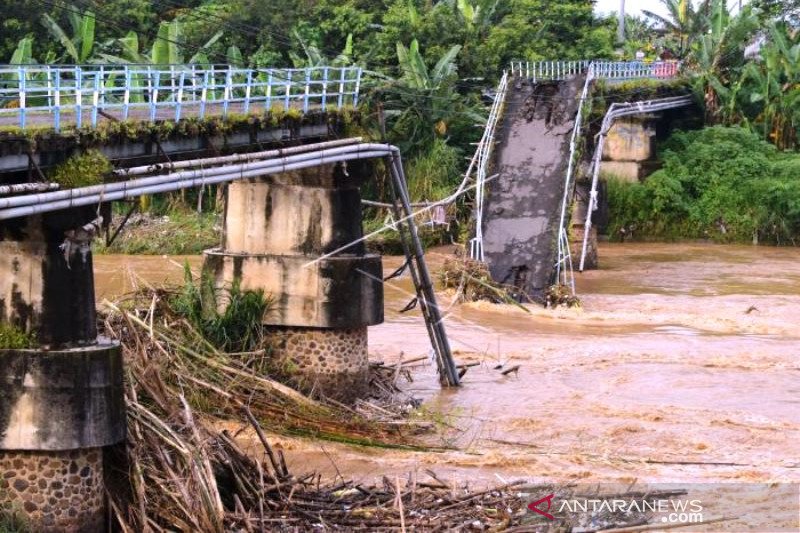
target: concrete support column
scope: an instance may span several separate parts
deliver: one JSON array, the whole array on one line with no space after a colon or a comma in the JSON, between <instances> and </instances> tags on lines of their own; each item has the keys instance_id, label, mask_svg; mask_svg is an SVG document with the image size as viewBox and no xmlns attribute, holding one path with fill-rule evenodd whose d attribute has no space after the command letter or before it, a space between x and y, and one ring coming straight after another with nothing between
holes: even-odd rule
<instances>
[{"instance_id":1,"label":"concrete support column","mask_svg":"<svg viewBox=\"0 0 800 533\"><path fill-rule=\"evenodd\" d=\"M6 332L5 344L0 345L0 511L18 515L31 531L86 532L104 531L107 523L103 475L103 447L121 442L125 437L123 374L121 352L117 344L97 337L91 251L87 241L65 240L65 235L75 236L74 230L93 220L97 213L94 207L32 217L0 223L0 322ZM10 337L27 338L28 347L10 341Z\"/></svg>"},{"instance_id":2,"label":"concrete support column","mask_svg":"<svg viewBox=\"0 0 800 533\"><path fill-rule=\"evenodd\" d=\"M637 115L618 119L612 126L605 142L601 172L605 175L612 175L624 180L634 182L640 181L654 169L651 161L655 154L654 143L653 141L656 133L655 125L656 117L652 115Z\"/></svg>"},{"instance_id":3,"label":"concrete support column","mask_svg":"<svg viewBox=\"0 0 800 533\"><path fill-rule=\"evenodd\" d=\"M263 289L275 303L263 320L277 338L273 354L276 368L281 369L302 389L341 400L350 400L364 393L368 384L367 327L383 322L382 264L380 256L366 253L363 242L325 260L320 257L362 237L360 197L357 178L347 175L337 167L327 165L316 168L230 183L226 198L225 225L222 248L205 252L205 268L214 278L217 287L229 287L237 281L243 289Z\"/></svg>"}]
</instances>

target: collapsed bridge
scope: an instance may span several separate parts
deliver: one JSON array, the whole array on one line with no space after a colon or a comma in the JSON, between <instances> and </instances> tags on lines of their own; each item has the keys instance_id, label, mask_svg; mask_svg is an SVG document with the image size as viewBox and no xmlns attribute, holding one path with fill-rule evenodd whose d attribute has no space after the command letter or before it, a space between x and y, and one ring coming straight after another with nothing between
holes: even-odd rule
<instances>
[{"instance_id":1,"label":"collapsed bridge","mask_svg":"<svg viewBox=\"0 0 800 533\"><path fill-rule=\"evenodd\" d=\"M574 292L570 243L570 226L584 228L583 218L587 217L586 231L588 240L592 213L597 209L597 177L602 157L602 142L587 175L595 174L591 187L582 195L576 194L577 177L580 169L588 111L591 107L591 88L596 81L603 80L613 83L639 79L672 80L678 75L680 64L673 62L544 61L540 62L514 62L501 83L495 99L495 108L505 109L501 119L490 122L477 151L491 151L496 143L494 157L482 157L483 168L477 170L478 182L485 191L476 203L476 228L471 247L472 258L486 261L494 281L513 287L519 296L544 302L546 290L554 284L567 285ZM688 97L662 102L642 102L629 104L628 115L658 111L692 104ZM604 124L601 139L607 135L613 121ZM575 199L584 201L575 207L571 225L570 216ZM491 167L497 174L487 179ZM589 245L583 245L584 256Z\"/></svg>"}]
</instances>

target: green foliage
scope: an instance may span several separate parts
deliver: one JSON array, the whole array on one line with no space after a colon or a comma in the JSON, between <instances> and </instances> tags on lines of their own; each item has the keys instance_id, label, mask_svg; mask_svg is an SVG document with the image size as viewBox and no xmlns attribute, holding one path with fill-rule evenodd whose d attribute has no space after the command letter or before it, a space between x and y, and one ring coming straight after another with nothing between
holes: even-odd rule
<instances>
[{"instance_id":1,"label":"green foliage","mask_svg":"<svg viewBox=\"0 0 800 533\"><path fill-rule=\"evenodd\" d=\"M0 323L0 350L9 349L14 349L19 350L32 348L36 346L36 336L8 323ZM0 527L1 532L3 527Z\"/></svg>"},{"instance_id":2,"label":"green foliage","mask_svg":"<svg viewBox=\"0 0 800 533\"><path fill-rule=\"evenodd\" d=\"M388 140L399 144L406 154L414 155L429 149L435 139L448 137L463 141L475 135L474 123L482 123L484 119L476 102L470 100L459 94L455 85L457 81L456 59L461 49L458 45L448 48L431 68L424 58L418 41L414 39L408 48L400 42L396 43L396 50L402 76L396 79L388 79L376 88L373 97L385 101L385 115L390 128Z\"/></svg>"},{"instance_id":3,"label":"green foliage","mask_svg":"<svg viewBox=\"0 0 800 533\"><path fill-rule=\"evenodd\" d=\"M165 212L164 216L148 216L140 218L132 218L121 235L108 247L101 243L95 245L95 253L103 253L133 255L197 255L208 249L218 246L220 241L220 219L215 213L206 213L200 214L176 207L170 200L170 196L155 195L151 200L150 212ZM196 202L197 191L187 191L187 203ZM213 202L214 198L210 191L204 196Z\"/></svg>"},{"instance_id":4,"label":"green foliage","mask_svg":"<svg viewBox=\"0 0 800 533\"><path fill-rule=\"evenodd\" d=\"M679 57L683 58L689 50L693 42L704 34L709 26L708 12L710 12L712 3L718 0L701 0L697 6L692 0L659 0L668 13L665 17L647 10L643 10L644 14L672 36L674 45Z\"/></svg>"},{"instance_id":5,"label":"green foliage","mask_svg":"<svg viewBox=\"0 0 800 533\"><path fill-rule=\"evenodd\" d=\"M109 161L102 153L97 150L89 150L73 156L49 173L49 178L54 182L59 184L66 189L101 184L104 179L114 168Z\"/></svg>"},{"instance_id":6,"label":"green foliage","mask_svg":"<svg viewBox=\"0 0 800 533\"><path fill-rule=\"evenodd\" d=\"M232 353L250 351L257 348L262 341L262 319L272 305L271 300L265 296L262 290L254 291L242 290L238 282L226 289L217 289L208 271L203 271L198 285L194 279L188 263L185 267L185 283L182 291L171 299L170 306L175 313L187 319L203 336L206 340L223 352Z\"/></svg>"},{"instance_id":7,"label":"green foliage","mask_svg":"<svg viewBox=\"0 0 800 533\"><path fill-rule=\"evenodd\" d=\"M697 131L675 133L664 146L664 167L642 183L624 183L613 179L609 181L610 233L612 237L621 235L620 229L641 237L678 238L709 238L722 242L746 242L795 243L800 233L800 156L779 153L775 147L742 128L728 128L716 126Z\"/></svg>"},{"instance_id":8,"label":"green foliage","mask_svg":"<svg viewBox=\"0 0 800 533\"><path fill-rule=\"evenodd\" d=\"M407 175L409 192L414 201L429 201L442 198L450 194L462 179L461 168L462 154L459 150L447 144L442 138L433 141L428 151L421 153L409 162L406 173Z\"/></svg>"},{"instance_id":9,"label":"green foliage","mask_svg":"<svg viewBox=\"0 0 800 533\"><path fill-rule=\"evenodd\" d=\"M42 14L42 22L53 38L59 42L64 49L64 57L75 64L83 64L89 61L93 54L95 43L95 29L96 23L95 14L88 10L80 15L71 8L67 13L72 32L71 37L49 13Z\"/></svg>"},{"instance_id":10,"label":"green foliage","mask_svg":"<svg viewBox=\"0 0 800 533\"><path fill-rule=\"evenodd\" d=\"M20 65L31 64L33 61L32 50L33 40L31 37L27 37L20 40L16 49L13 54L9 63L12 65Z\"/></svg>"},{"instance_id":11,"label":"green foliage","mask_svg":"<svg viewBox=\"0 0 800 533\"><path fill-rule=\"evenodd\" d=\"M29 533L31 530L21 513L8 514L0 511L0 533Z\"/></svg>"},{"instance_id":12,"label":"green foliage","mask_svg":"<svg viewBox=\"0 0 800 533\"><path fill-rule=\"evenodd\" d=\"M731 15L723 0L710 0L707 32L696 37L688 63L693 73L693 86L699 100L705 104L707 122L719 124L737 124L747 127L782 149L795 149L798 145L797 125L800 120L800 33L784 22L764 21L760 12L748 3L736 16ZM763 43L756 56L745 57L745 49L756 40L760 29Z\"/></svg>"}]
</instances>

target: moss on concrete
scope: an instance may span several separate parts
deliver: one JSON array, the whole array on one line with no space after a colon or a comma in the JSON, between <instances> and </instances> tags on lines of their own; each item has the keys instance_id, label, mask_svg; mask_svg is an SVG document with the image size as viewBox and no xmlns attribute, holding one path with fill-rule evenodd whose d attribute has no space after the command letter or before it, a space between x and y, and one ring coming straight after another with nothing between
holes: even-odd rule
<instances>
[{"instance_id":1,"label":"moss on concrete","mask_svg":"<svg viewBox=\"0 0 800 533\"><path fill-rule=\"evenodd\" d=\"M342 126L352 122L359 113L351 107L322 112L317 109L304 114L300 109L291 108L285 111L282 106L273 106L270 110L247 114L229 113L226 118L219 115L207 116L201 119L196 117L186 117L179 121L167 120L153 122L130 120L123 121L113 120L104 120L95 127L85 126L80 128L66 127L60 132L55 132L50 126L33 126L23 130L15 126L0 127L0 143L21 143L25 149L46 149L51 145L76 147L86 149L103 145L157 139L163 140L186 137L225 135L235 132L273 129L279 127L287 129L296 129L303 125L325 123Z\"/></svg>"},{"instance_id":2,"label":"moss on concrete","mask_svg":"<svg viewBox=\"0 0 800 533\"><path fill-rule=\"evenodd\" d=\"M36 336L17 327L6 323L0 323L0 350L16 350L33 348L36 344Z\"/></svg>"}]
</instances>

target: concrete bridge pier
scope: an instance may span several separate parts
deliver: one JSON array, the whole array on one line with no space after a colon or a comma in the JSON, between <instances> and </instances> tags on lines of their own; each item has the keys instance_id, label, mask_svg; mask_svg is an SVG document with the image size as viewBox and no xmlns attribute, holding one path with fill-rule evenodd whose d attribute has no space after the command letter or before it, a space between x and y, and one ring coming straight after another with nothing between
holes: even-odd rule
<instances>
[{"instance_id":1,"label":"concrete bridge pier","mask_svg":"<svg viewBox=\"0 0 800 533\"><path fill-rule=\"evenodd\" d=\"M95 206L0 222L0 510L18 515L31 531L84 532L105 531L106 509L103 466L103 447L121 442L125 437L125 419L122 357L119 345L97 337L90 235L84 227L97 216Z\"/></svg>"},{"instance_id":2,"label":"concrete bridge pier","mask_svg":"<svg viewBox=\"0 0 800 533\"><path fill-rule=\"evenodd\" d=\"M620 118L614 122L609 131L605 142L601 167L601 173L607 176L611 175L626 181L636 182L641 180L654 171L656 164L653 160L655 153L654 141L656 134L656 127L659 117L653 114L643 114Z\"/></svg>"},{"instance_id":3,"label":"concrete bridge pier","mask_svg":"<svg viewBox=\"0 0 800 533\"><path fill-rule=\"evenodd\" d=\"M364 394L368 385L367 327L383 322L382 264L380 256L366 253L363 242L324 260L319 258L362 236L359 179L352 168L348 172L340 166L326 165L299 171L234 182L228 185L222 248L205 252L205 270L212 275L218 288L230 287L237 281L244 290L262 289L273 301L272 309L262 319L275 338L272 356L275 369L290 377L298 388L347 402Z\"/></svg>"}]
</instances>

